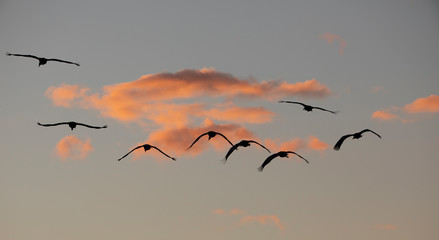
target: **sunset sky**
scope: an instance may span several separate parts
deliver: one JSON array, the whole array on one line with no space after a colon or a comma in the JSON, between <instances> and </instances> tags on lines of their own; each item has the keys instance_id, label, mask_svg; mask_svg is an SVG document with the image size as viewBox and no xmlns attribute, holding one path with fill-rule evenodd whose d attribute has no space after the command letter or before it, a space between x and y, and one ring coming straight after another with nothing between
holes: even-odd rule
<instances>
[{"instance_id":1,"label":"sunset sky","mask_svg":"<svg viewBox=\"0 0 439 240\"><path fill-rule=\"evenodd\" d=\"M206 1L194 0L128 1L0 0L0 67L1 71L0 92L0 240L145 239L221 240L225 239L378 240L437 240L439 235L439 3L434 0L390 0ZM191 149L186 150L198 136L208 131L220 131L234 144L244 139L257 141L273 152L293 150L308 160L309 164L292 154L289 158L276 158L260 172L256 170L270 154L259 146L240 147L222 164L230 145L218 135L208 141L207 136L200 139ZM42 127L36 124L54 122L75 121L97 126L109 125L107 129L92 129L79 126L71 132L68 126ZM36 59L5 55L7 52L80 62L80 67L55 61L39 67ZM369 128L381 135L381 139L368 131L359 140L347 139L338 152L332 149L340 137ZM136 150L121 161L116 161L135 147L146 143L156 146L177 160L173 161L154 150ZM335 114L317 110L307 112L299 105L278 102L281 100L297 101L339 112Z\"/></svg>"}]
</instances>

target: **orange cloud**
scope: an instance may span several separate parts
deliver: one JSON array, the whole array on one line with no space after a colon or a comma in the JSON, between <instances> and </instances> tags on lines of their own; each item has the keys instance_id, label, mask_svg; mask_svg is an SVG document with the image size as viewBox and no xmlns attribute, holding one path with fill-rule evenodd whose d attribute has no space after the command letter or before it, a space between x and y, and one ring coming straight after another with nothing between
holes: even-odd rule
<instances>
[{"instance_id":1,"label":"orange cloud","mask_svg":"<svg viewBox=\"0 0 439 240\"><path fill-rule=\"evenodd\" d=\"M275 114L269 111L262 107L243 108L235 106L234 107L223 109L213 109L204 111L201 115L214 119L222 121L232 122L239 123L249 123L258 124L270 122Z\"/></svg>"},{"instance_id":2,"label":"orange cloud","mask_svg":"<svg viewBox=\"0 0 439 240\"><path fill-rule=\"evenodd\" d=\"M264 225L270 223L268 222L272 222L275 223L278 228L282 230L284 227L281 223L279 219L276 215L260 215L258 216L246 216L241 219L240 223L242 224L254 222L259 222L259 223Z\"/></svg>"},{"instance_id":3,"label":"orange cloud","mask_svg":"<svg viewBox=\"0 0 439 240\"><path fill-rule=\"evenodd\" d=\"M55 151L56 155L60 157L63 160L67 160L65 159L70 158L80 160L85 158L93 148L91 144L89 139L83 141L79 139L75 136L73 135L69 135L71 136L67 136L60 140L56 146Z\"/></svg>"},{"instance_id":4,"label":"orange cloud","mask_svg":"<svg viewBox=\"0 0 439 240\"><path fill-rule=\"evenodd\" d=\"M384 93L386 92L383 86L374 86L371 90L372 92L376 94L379 93Z\"/></svg>"},{"instance_id":5,"label":"orange cloud","mask_svg":"<svg viewBox=\"0 0 439 240\"><path fill-rule=\"evenodd\" d=\"M342 56L344 52L343 49L345 46L346 48L346 41L344 40L339 36L335 34L326 33L322 35L321 34L320 38L327 39L329 44L332 44L333 41L336 40L338 41L340 45L339 48L339 54Z\"/></svg>"},{"instance_id":6,"label":"orange cloud","mask_svg":"<svg viewBox=\"0 0 439 240\"><path fill-rule=\"evenodd\" d=\"M266 139L265 142L266 147L273 151L273 152L282 151L296 151L302 149L307 149L321 151L328 149L329 145L326 143L313 136L309 136L307 140L299 139L301 138L296 138L292 140L286 142L282 142L278 139Z\"/></svg>"},{"instance_id":7,"label":"orange cloud","mask_svg":"<svg viewBox=\"0 0 439 240\"><path fill-rule=\"evenodd\" d=\"M396 230L397 228L397 227L391 224L387 224L383 225L376 225L377 228L385 230Z\"/></svg>"},{"instance_id":8,"label":"orange cloud","mask_svg":"<svg viewBox=\"0 0 439 240\"><path fill-rule=\"evenodd\" d=\"M61 84L61 86L59 87L55 87L51 86L46 90L45 95L51 99L52 99L54 105L57 106L68 107L72 107L74 101L79 98L86 96L86 92L90 89L85 88L81 88L77 85L73 85Z\"/></svg>"},{"instance_id":9,"label":"orange cloud","mask_svg":"<svg viewBox=\"0 0 439 240\"><path fill-rule=\"evenodd\" d=\"M371 117L374 119L380 120L383 121L390 121L395 120L399 118L397 115L390 113L387 111L383 110L379 110L379 111L374 112Z\"/></svg>"},{"instance_id":10,"label":"orange cloud","mask_svg":"<svg viewBox=\"0 0 439 240\"><path fill-rule=\"evenodd\" d=\"M439 95L431 95L429 96L424 98L420 98L416 99L413 103L411 103L403 107L403 110L408 113L412 114L417 113L426 113L424 112L434 113L439 112Z\"/></svg>"},{"instance_id":11,"label":"orange cloud","mask_svg":"<svg viewBox=\"0 0 439 240\"><path fill-rule=\"evenodd\" d=\"M225 211L221 209L216 209L211 212L214 214L221 215L225 214Z\"/></svg>"}]
</instances>

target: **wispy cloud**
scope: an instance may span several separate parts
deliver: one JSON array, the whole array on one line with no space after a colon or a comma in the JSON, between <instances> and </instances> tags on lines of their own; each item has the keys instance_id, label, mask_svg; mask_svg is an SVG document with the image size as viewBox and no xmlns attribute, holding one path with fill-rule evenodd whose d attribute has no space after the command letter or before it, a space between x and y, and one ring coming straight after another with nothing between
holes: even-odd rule
<instances>
[{"instance_id":1,"label":"wispy cloud","mask_svg":"<svg viewBox=\"0 0 439 240\"><path fill-rule=\"evenodd\" d=\"M439 95L430 95L430 96L417 99L411 103L404 106L405 107L400 107L392 106L386 109L379 110L374 112L371 116L372 119L383 121L399 121L404 123L408 123L416 121L410 116L415 116L422 113L439 113Z\"/></svg>"},{"instance_id":2,"label":"wispy cloud","mask_svg":"<svg viewBox=\"0 0 439 240\"><path fill-rule=\"evenodd\" d=\"M258 223L262 225L274 224L275 226L281 230L284 230L284 226L277 215L250 215L248 214L244 211L240 209L233 209L229 211L226 211L222 209L216 209L211 212L216 215L229 216L233 215L238 217L239 215L240 219L236 224L240 226L241 225L247 224Z\"/></svg>"},{"instance_id":3,"label":"wispy cloud","mask_svg":"<svg viewBox=\"0 0 439 240\"><path fill-rule=\"evenodd\" d=\"M346 41L342 39L339 35L335 34L332 34L327 32L326 34L320 35L320 38L325 39L327 40L329 44L332 44L333 41L336 40L339 42L339 54L342 56L344 52L343 48L347 47L346 46Z\"/></svg>"},{"instance_id":4,"label":"wispy cloud","mask_svg":"<svg viewBox=\"0 0 439 240\"><path fill-rule=\"evenodd\" d=\"M57 156L61 158L63 160L67 160L65 159L69 158L77 160L81 160L87 157L90 152L94 150L90 142L90 139L86 139L85 141L81 140L75 136L74 135L70 135L65 137L59 141L55 148L55 152Z\"/></svg>"},{"instance_id":5,"label":"wispy cloud","mask_svg":"<svg viewBox=\"0 0 439 240\"><path fill-rule=\"evenodd\" d=\"M282 141L278 139L266 139L265 142L266 146L274 152L281 151L295 151L303 149L321 151L328 149L329 145L321 140L314 136L311 136L306 139L297 138L287 141Z\"/></svg>"}]
</instances>

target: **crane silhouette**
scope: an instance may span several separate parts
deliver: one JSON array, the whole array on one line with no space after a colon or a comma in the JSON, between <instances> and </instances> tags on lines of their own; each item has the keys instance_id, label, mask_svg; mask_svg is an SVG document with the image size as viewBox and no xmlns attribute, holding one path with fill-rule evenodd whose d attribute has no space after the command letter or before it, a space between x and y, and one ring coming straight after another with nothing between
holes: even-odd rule
<instances>
[{"instance_id":1,"label":"crane silhouette","mask_svg":"<svg viewBox=\"0 0 439 240\"><path fill-rule=\"evenodd\" d=\"M226 140L233 146L233 143L232 143L222 134L218 132L213 131L209 131L209 132L204 133L200 135L200 136L195 139L195 141L185 150L188 150L201 138L206 135L208 135L208 140L209 140L217 135L220 135L221 136Z\"/></svg>"},{"instance_id":2,"label":"crane silhouette","mask_svg":"<svg viewBox=\"0 0 439 240\"><path fill-rule=\"evenodd\" d=\"M294 154L301 158L307 163L309 164L308 160L307 160L300 155L293 151L280 151L280 152L273 154L266 158L266 159L258 169L258 171L262 172L265 166L270 163L273 159L277 157L288 158L290 153L293 154Z\"/></svg>"},{"instance_id":3,"label":"crane silhouette","mask_svg":"<svg viewBox=\"0 0 439 240\"><path fill-rule=\"evenodd\" d=\"M143 147L145 152L151 149L152 148L156 149L157 150L164 155L169 158L175 161L176 160L175 158L168 155L158 148L154 146L147 144L143 144L145 145L141 145L134 148L122 157L117 160L119 161L121 160L130 154L132 152L138 149Z\"/></svg>"},{"instance_id":4,"label":"crane silhouette","mask_svg":"<svg viewBox=\"0 0 439 240\"><path fill-rule=\"evenodd\" d=\"M314 109L316 109L329 112L335 114L339 113L337 112L339 111L333 111L319 107L316 107L299 102L289 101L279 101L279 103L289 103L302 105L304 107L303 110L310 112Z\"/></svg>"},{"instance_id":5,"label":"crane silhouette","mask_svg":"<svg viewBox=\"0 0 439 240\"><path fill-rule=\"evenodd\" d=\"M42 65L44 65L49 61L55 61L80 66L80 64L78 63L62 60L61 59L49 58L38 57L33 55L17 54L12 54L8 52L5 54L8 56L12 56L25 57L37 59L39 62L38 68L39 67Z\"/></svg>"},{"instance_id":6,"label":"crane silhouette","mask_svg":"<svg viewBox=\"0 0 439 240\"><path fill-rule=\"evenodd\" d=\"M238 143L232 146L227 153L223 161L225 164L228 158L232 153L233 152L239 147L246 147L250 146L251 143L254 143L258 145L266 150L270 153L272 153L266 147L259 143L253 140L243 140Z\"/></svg>"},{"instance_id":7,"label":"crane silhouette","mask_svg":"<svg viewBox=\"0 0 439 240\"><path fill-rule=\"evenodd\" d=\"M361 138L363 133L367 132L371 132L373 133L380 138L381 138L381 136L375 132L369 129L365 129L361 131L353 134L348 134L343 136L338 140L333 149L337 151L338 151L345 140L350 137L353 137L353 139L357 139Z\"/></svg>"},{"instance_id":8,"label":"crane silhouette","mask_svg":"<svg viewBox=\"0 0 439 240\"><path fill-rule=\"evenodd\" d=\"M90 128L97 129L107 128L107 125L105 125L101 127L97 126L93 126L85 124L72 121L68 122L62 122L51 124L42 124L38 122L38 125L45 127L49 127L61 125L68 125L71 129L72 131L77 125L82 126Z\"/></svg>"}]
</instances>

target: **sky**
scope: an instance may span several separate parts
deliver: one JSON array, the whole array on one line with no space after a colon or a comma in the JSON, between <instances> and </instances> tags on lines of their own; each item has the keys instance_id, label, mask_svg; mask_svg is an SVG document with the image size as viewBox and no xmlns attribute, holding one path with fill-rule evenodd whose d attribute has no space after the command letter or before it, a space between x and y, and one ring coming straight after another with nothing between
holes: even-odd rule
<instances>
[{"instance_id":1,"label":"sky","mask_svg":"<svg viewBox=\"0 0 439 240\"><path fill-rule=\"evenodd\" d=\"M438 157L439 127L439 2L432 0L386 0L210 1L188 0L126 1L0 0L0 51L80 62L80 66L51 61L40 67L35 59L3 55L0 59L0 192L0 239L10 240L93 239L214 239L301 239L305 240L338 239L434 240L439 238L439 166ZM190 149L186 150L199 135L209 131L219 131L234 144L244 139L257 141L272 152L293 151L307 159L309 164L292 154L289 158L274 158L260 173L257 169L271 153L255 144L239 148L231 154L226 163L222 161L231 146L222 137L202 138ZM43 127L36 124L54 122L75 121L96 126L109 125L104 129L92 129L79 126L72 131L68 126ZM341 136L370 128L383 138L366 131L361 139L347 138L338 152L332 148ZM300 105L278 102L282 100L297 101L339 112L335 114L317 110L305 112ZM137 149L121 161L116 161L135 147L144 144L151 144L177 160L173 161L155 150Z\"/></svg>"}]
</instances>

